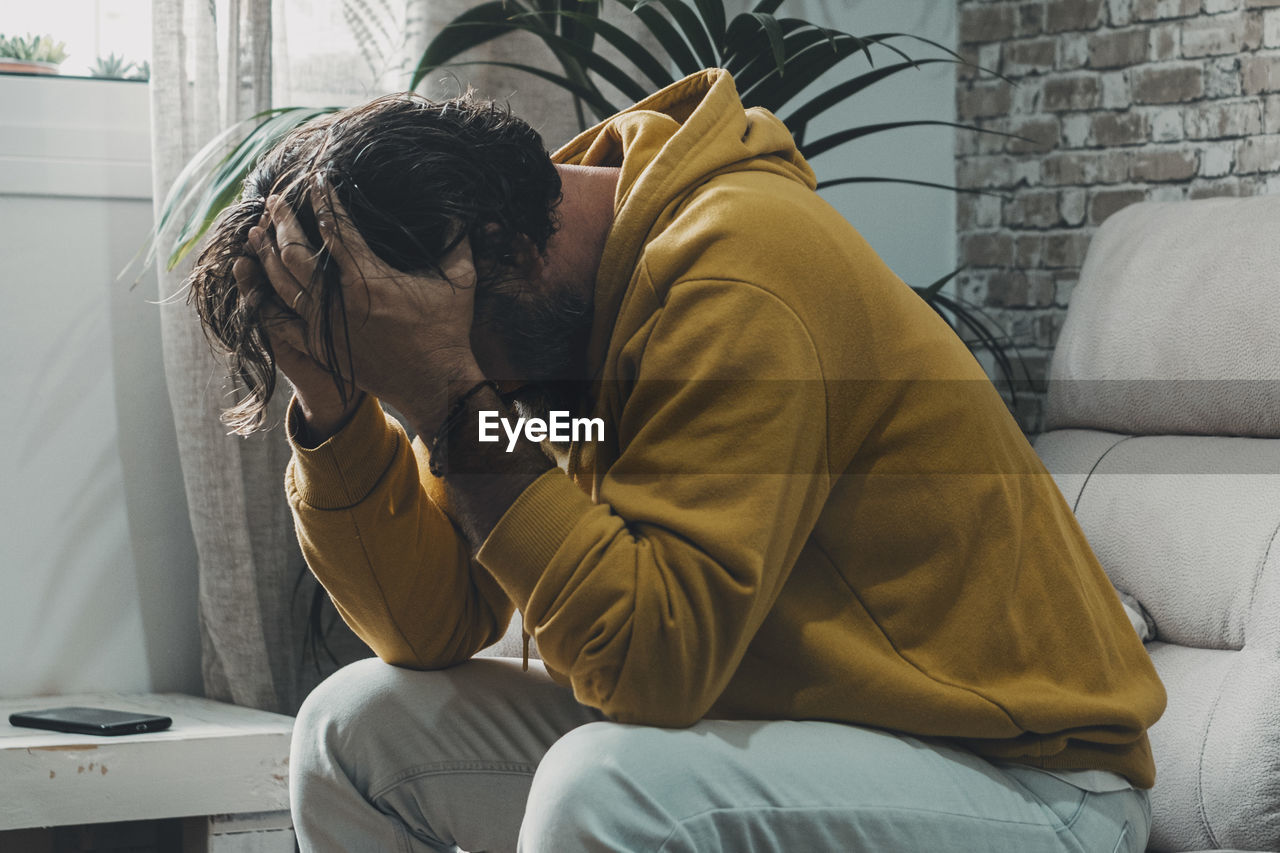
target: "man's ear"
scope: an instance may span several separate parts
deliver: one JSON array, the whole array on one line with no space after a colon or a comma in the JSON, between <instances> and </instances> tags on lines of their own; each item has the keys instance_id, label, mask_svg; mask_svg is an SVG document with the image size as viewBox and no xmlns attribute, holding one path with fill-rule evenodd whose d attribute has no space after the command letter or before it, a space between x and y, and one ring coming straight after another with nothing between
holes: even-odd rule
<instances>
[{"instance_id":1,"label":"man's ear","mask_svg":"<svg viewBox=\"0 0 1280 853\"><path fill-rule=\"evenodd\" d=\"M537 279L541 274L545 265L544 258L531 239L521 233L513 243L512 259L516 267L524 278L531 280Z\"/></svg>"},{"instance_id":2,"label":"man's ear","mask_svg":"<svg viewBox=\"0 0 1280 853\"><path fill-rule=\"evenodd\" d=\"M478 253L487 257L477 258L478 267L489 266L491 270L503 269L513 272L526 279L536 278L543 270L544 260L533 241L523 234L518 234L503 253L489 253L482 250ZM502 229L495 222L484 226L485 242L491 245L496 241Z\"/></svg>"}]
</instances>

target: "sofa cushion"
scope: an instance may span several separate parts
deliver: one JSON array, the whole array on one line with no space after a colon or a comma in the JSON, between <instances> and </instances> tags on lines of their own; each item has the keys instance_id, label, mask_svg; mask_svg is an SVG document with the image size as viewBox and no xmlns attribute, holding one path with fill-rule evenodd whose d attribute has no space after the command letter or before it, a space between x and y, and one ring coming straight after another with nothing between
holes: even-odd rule
<instances>
[{"instance_id":1,"label":"sofa cushion","mask_svg":"<svg viewBox=\"0 0 1280 853\"><path fill-rule=\"evenodd\" d=\"M1252 198L1137 204L1111 216L1093 238L1053 359L1046 422L1049 429L1081 427L1121 433L1280 436L1280 299L1276 299L1280 260L1280 195Z\"/></svg>"},{"instance_id":2,"label":"sofa cushion","mask_svg":"<svg viewBox=\"0 0 1280 853\"><path fill-rule=\"evenodd\" d=\"M1148 647L1170 697L1164 716L1149 732L1157 763L1157 783L1151 794L1154 820L1149 846L1156 850L1220 849L1276 850L1280 841L1280 773L1276 772L1276 758L1280 753L1280 673L1273 649L1246 648L1240 651L1195 649L1156 642Z\"/></svg>"},{"instance_id":3,"label":"sofa cushion","mask_svg":"<svg viewBox=\"0 0 1280 853\"><path fill-rule=\"evenodd\" d=\"M1079 430L1059 430L1040 436L1035 446L1069 500L1098 558L1119 591L1133 595L1154 620L1159 640L1197 648L1240 649L1250 630L1269 632L1280 620L1255 608L1267 568L1273 574L1280 563L1280 548L1274 547L1280 520L1280 440L1174 436L1128 436Z\"/></svg>"}]
</instances>

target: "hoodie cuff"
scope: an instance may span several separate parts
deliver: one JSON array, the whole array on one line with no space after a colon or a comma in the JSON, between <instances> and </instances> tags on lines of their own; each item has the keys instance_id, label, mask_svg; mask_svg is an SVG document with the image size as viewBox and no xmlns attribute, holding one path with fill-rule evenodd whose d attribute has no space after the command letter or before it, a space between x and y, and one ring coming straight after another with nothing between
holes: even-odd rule
<instances>
[{"instance_id":1,"label":"hoodie cuff","mask_svg":"<svg viewBox=\"0 0 1280 853\"><path fill-rule=\"evenodd\" d=\"M477 561L494 576L510 598L523 613L535 587L565 540L586 514L596 505L560 468L552 468L529 485L503 515L476 554Z\"/></svg>"},{"instance_id":2,"label":"hoodie cuff","mask_svg":"<svg viewBox=\"0 0 1280 853\"><path fill-rule=\"evenodd\" d=\"M295 398L291 401L286 418L286 434L293 452L289 473L292 486L301 500L312 507L323 510L346 509L359 503L373 490L394 459L400 434L392 425L373 395L367 395L348 422L333 436L314 448L303 447L294 439L301 415Z\"/></svg>"}]
</instances>

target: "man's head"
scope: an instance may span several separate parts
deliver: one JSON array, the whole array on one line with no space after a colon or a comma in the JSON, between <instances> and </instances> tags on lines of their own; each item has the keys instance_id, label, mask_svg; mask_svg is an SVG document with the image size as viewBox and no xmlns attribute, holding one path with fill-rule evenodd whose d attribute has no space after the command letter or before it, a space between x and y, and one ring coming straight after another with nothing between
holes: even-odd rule
<instances>
[{"instance_id":1,"label":"man's head","mask_svg":"<svg viewBox=\"0 0 1280 853\"><path fill-rule=\"evenodd\" d=\"M366 242L381 259L400 270L443 275L438 263L464 237L470 241L478 274L475 324L478 335L490 334L533 381L563 379L572 357L566 348L584 326L591 306L560 293L531 293L524 263L531 253L544 254L556 226L555 210L561 193L560 178L535 130L500 106L468 96L437 103L408 93L387 96L309 123L291 132L259 162L246 181L242 197L218 219L192 273L190 296L210 337L229 353L233 373L246 387L246 396L223 417L236 432L248 433L262 424L265 405L275 388L275 359L261 316L263 306L288 311L263 278L258 292L247 296L236 285L231 270L238 257L254 255L246 244L249 231L263 215L266 196L278 195L296 211L313 245L321 245L309 198L319 178L335 195ZM310 286L320 301L317 357L337 378L346 319L333 265Z\"/></svg>"}]
</instances>

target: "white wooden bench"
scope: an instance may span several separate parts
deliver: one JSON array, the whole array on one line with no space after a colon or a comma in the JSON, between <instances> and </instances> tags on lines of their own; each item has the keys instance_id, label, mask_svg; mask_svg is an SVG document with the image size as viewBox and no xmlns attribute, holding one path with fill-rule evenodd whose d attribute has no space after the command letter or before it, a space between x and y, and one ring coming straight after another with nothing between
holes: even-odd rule
<instances>
[{"instance_id":1,"label":"white wooden bench","mask_svg":"<svg viewBox=\"0 0 1280 853\"><path fill-rule=\"evenodd\" d=\"M293 718L179 694L131 695L100 693L0 701L0 850L19 850L18 840L35 838L34 828L184 818L184 849L220 853L292 853L295 842L288 810L288 760ZM11 726L7 720L10 713L62 706L90 706L171 716L173 727L162 732L110 737L78 735Z\"/></svg>"}]
</instances>

